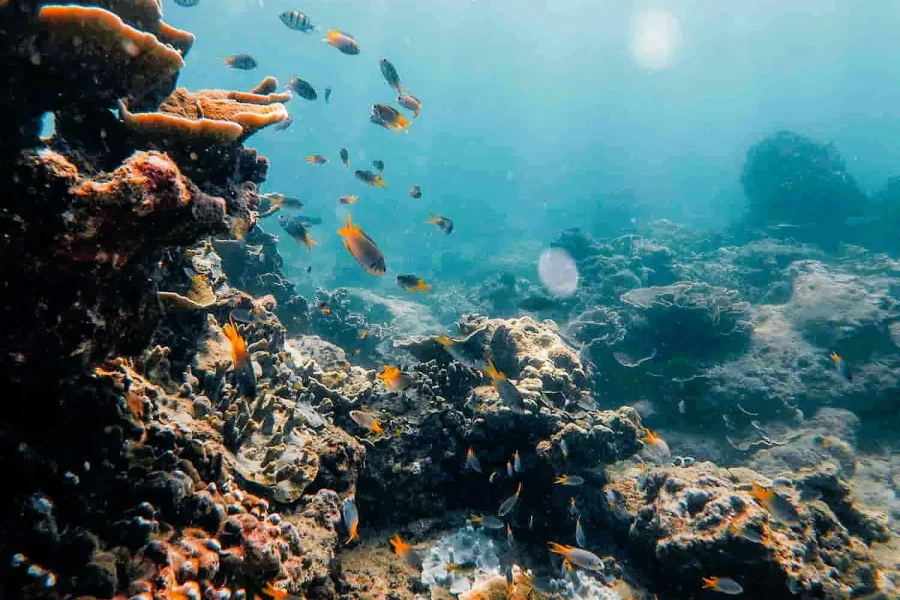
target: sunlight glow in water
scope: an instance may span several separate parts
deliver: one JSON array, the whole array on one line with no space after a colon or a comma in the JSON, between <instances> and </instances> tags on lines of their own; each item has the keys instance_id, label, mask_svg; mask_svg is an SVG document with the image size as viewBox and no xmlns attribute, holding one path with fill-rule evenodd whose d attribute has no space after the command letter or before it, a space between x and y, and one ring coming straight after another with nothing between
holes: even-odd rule
<instances>
[{"instance_id":1,"label":"sunlight glow in water","mask_svg":"<svg viewBox=\"0 0 900 600\"><path fill-rule=\"evenodd\" d=\"M573 259L565 250L558 248L549 248L541 253L538 263L538 271L539 277L544 286L554 295L562 297L568 297L575 293L578 286L579 278L577 267Z\"/></svg>"},{"instance_id":2,"label":"sunlight glow in water","mask_svg":"<svg viewBox=\"0 0 900 600\"><path fill-rule=\"evenodd\" d=\"M680 27L674 16L662 9L652 9L637 14L633 22L631 50L632 56L636 63L645 69L656 70L667 68L672 65L680 42Z\"/></svg>"}]
</instances>

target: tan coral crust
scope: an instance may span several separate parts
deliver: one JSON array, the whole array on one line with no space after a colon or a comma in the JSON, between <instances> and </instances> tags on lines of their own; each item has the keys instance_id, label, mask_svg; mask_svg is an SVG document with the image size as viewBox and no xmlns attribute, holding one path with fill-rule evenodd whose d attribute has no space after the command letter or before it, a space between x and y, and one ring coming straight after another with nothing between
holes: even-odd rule
<instances>
[{"instance_id":1,"label":"tan coral crust","mask_svg":"<svg viewBox=\"0 0 900 600\"><path fill-rule=\"evenodd\" d=\"M240 102L228 97L235 92L224 90L203 90L191 92L184 88L177 88L160 106L160 112L191 119L209 119L240 124L246 137L251 135L260 129L288 118L288 113L283 104L277 102L266 104Z\"/></svg>"},{"instance_id":2,"label":"tan coral crust","mask_svg":"<svg viewBox=\"0 0 900 600\"><path fill-rule=\"evenodd\" d=\"M120 104L120 115L124 123L132 129L165 136L180 137L195 139L206 139L219 143L231 143L237 141L243 133L243 127L237 123L202 118L198 119L187 118L160 112L146 113L130 113L124 106Z\"/></svg>"},{"instance_id":3,"label":"tan coral crust","mask_svg":"<svg viewBox=\"0 0 900 600\"><path fill-rule=\"evenodd\" d=\"M153 34L142 32L126 24L119 16L102 8L73 5L48 5L41 8L38 21L50 35L67 38L77 43L82 57L125 65L138 72L156 79L177 73L185 64L180 53L158 40Z\"/></svg>"},{"instance_id":4,"label":"tan coral crust","mask_svg":"<svg viewBox=\"0 0 900 600\"><path fill-rule=\"evenodd\" d=\"M276 78L272 76L267 76L256 86L251 91L251 93L258 94L268 94L276 91L278 87L278 82Z\"/></svg>"}]
</instances>

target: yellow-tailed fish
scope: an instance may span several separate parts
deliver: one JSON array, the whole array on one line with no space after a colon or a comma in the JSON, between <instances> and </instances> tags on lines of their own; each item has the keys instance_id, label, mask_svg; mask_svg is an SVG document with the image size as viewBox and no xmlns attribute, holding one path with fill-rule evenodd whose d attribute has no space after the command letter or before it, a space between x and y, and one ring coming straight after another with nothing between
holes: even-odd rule
<instances>
[{"instance_id":1,"label":"yellow-tailed fish","mask_svg":"<svg viewBox=\"0 0 900 600\"><path fill-rule=\"evenodd\" d=\"M351 222L351 217L348 213L345 227L337 231L342 237L345 248L349 251L364 270L372 275L381 276L386 273L386 267L384 257L380 250L373 240L366 235L359 227Z\"/></svg>"}]
</instances>

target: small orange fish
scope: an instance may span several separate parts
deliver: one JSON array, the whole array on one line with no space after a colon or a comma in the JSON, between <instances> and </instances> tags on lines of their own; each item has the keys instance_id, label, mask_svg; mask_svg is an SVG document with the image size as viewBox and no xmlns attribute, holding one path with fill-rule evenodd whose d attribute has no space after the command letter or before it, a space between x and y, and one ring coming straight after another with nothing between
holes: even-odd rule
<instances>
[{"instance_id":1,"label":"small orange fish","mask_svg":"<svg viewBox=\"0 0 900 600\"><path fill-rule=\"evenodd\" d=\"M323 41L336 48L345 55L358 55L360 51L360 47L358 43L351 34L337 30L328 29L326 33L326 37Z\"/></svg>"},{"instance_id":2,"label":"small orange fish","mask_svg":"<svg viewBox=\"0 0 900 600\"><path fill-rule=\"evenodd\" d=\"M741 585L731 578L725 577L715 577L702 578L703 586L704 589L710 589L728 595L737 595L743 593L743 589Z\"/></svg>"},{"instance_id":3,"label":"small orange fish","mask_svg":"<svg viewBox=\"0 0 900 600\"><path fill-rule=\"evenodd\" d=\"M343 196L339 198L339 203L348 205L356 203L359 197L355 195L346 195L348 196Z\"/></svg>"},{"instance_id":4,"label":"small orange fish","mask_svg":"<svg viewBox=\"0 0 900 600\"><path fill-rule=\"evenodd\" d=\"M331 309L330 308L326 306L321 309L322 314L327 315L331 313Z\"/></svg>"},{"instance_id":5,"label":"small orange fish","mask_svg":"<svg viewBox=\"0 0 900 600\"><path fill-rule=\"evenodd\" d=\"M305 159L308 164L316 164L320 165L328 162L328 158L323 155L310 155Z\"/></svg>"},{"instance_id":6,"label":"small orange fish","mask_svg":"<svg viewBox=\"0 0 900 600\"><path fill-rule=\"evenodd\" d=\"M388 365L383 365L383 372L377 375L377 378L382 381L391 389L395 391L403 391L409 388L412 383L411 378L406 374L402 372L399 368L395 368Z\"/></svg>"},{"instance_id":7,"label":"small orange fish","mask_svg":"<svg viewBox=\"0 0 900 600\"><path fill-rule=\"evenodd\" d=\"M247 368L249 357L247 350L246 342L239 332L234 322L233 318L229 317L229 323L222 328L224 334L231 344L233 366L235 370Z\"/></svg>"},{"instance_id":8,"label":"small orange fish","mask_svg":"<svg viewBox=\"0 0 900 600\"><path fill-rule=\"evenodd\" d=\"M799 524L799 515L793 504L783 496L770 488L767 488L754 482L751 494L776 520L788 525L795 525Z\"/></svg>"},{"instance_id":9,"label":"small orange fish","mask_svg":"<svg viewBox=\"0 0 900 600\"><path fill-rule=\"evenodd\" d=\"M568 486L578 486L583 485L584 479L577 475L562 475L555 480L555 483L558 484Z\"/></svg>"},{"instance_id":10,"label":"small orange fish","mask_svg":"<svg viewBox=\"0 0 900 600\"><path fill-rule=\"evenodd\" d=\"M361 267L367 272L376 276L383 276L386 272L386 266L383 254L372 239L365 234L358 225L352 223L350 214L348 214L345 226L337 231L342 237L345 248L351 253Z\"/></svg>"},{"instance_id":11,"label":"small orange fish","mask_svg":"<svg viewBox=\"0 0 900 600\"><path fill-rule=\"evenodd\" d=\"M348 531L349 537L345 544L349 544L354 539L359 540L358 533L359 517L357 508L353 497L351 496L344 500L342 507L342 515L344 523Z\"/></svg>"},{"instance_id":12,"label":"small orange fish","mask_svg":"<svg viewBox=\"0 0 900 600\"><path fill-rule=\"evenodd\" d=\"M360 426L378 434L382 433L383 429L379 420L371 414L361 411L355 410L351 410L349 414L352 420Z\"/></svg>"},{"instance_id":13,"label":"small orange fish","mask_svg":"<svg viewBox=\"0 0 900 600\"><path fill-rule=\"evenodd\" d=\"M368 329L364 329L360 334L360 339L365 339L368 335Z\"/></svg>"},{"instance_id":14,"label":"small orange fish","mask_svg":"<svg viewBox=\"0 0 900 600\"><path fill-rule=\"evenodd\" d=\"M562 545L555 542L549 542L551 552L562 555L568 563L578 566L586 570L596 571L603 569L603 561L596 555L586 550L571 546Z\"/></svg>"}]
</instances>

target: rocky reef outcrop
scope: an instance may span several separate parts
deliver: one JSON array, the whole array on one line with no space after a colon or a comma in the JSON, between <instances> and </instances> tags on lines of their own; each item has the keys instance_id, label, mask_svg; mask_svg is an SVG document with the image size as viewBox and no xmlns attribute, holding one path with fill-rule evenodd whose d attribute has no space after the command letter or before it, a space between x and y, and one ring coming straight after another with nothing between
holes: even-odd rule
<instances>
[{"instance_id":1,"label":"rocky reef outcrop","mask_svg":"<svg viewBox=\"0 0 900 600\"><path fill-rule=\"evenodd\" d=\"M741 177L741 183L749 205L749 218L757 225L785 224L789 226L788 235L834 249L846 228L846 219L855 216L867 204L867 198L847 169L846 163L832 144L820 143L794 132L780 131L755 145L748 150Z\"/></svg>"}]
</instances>

